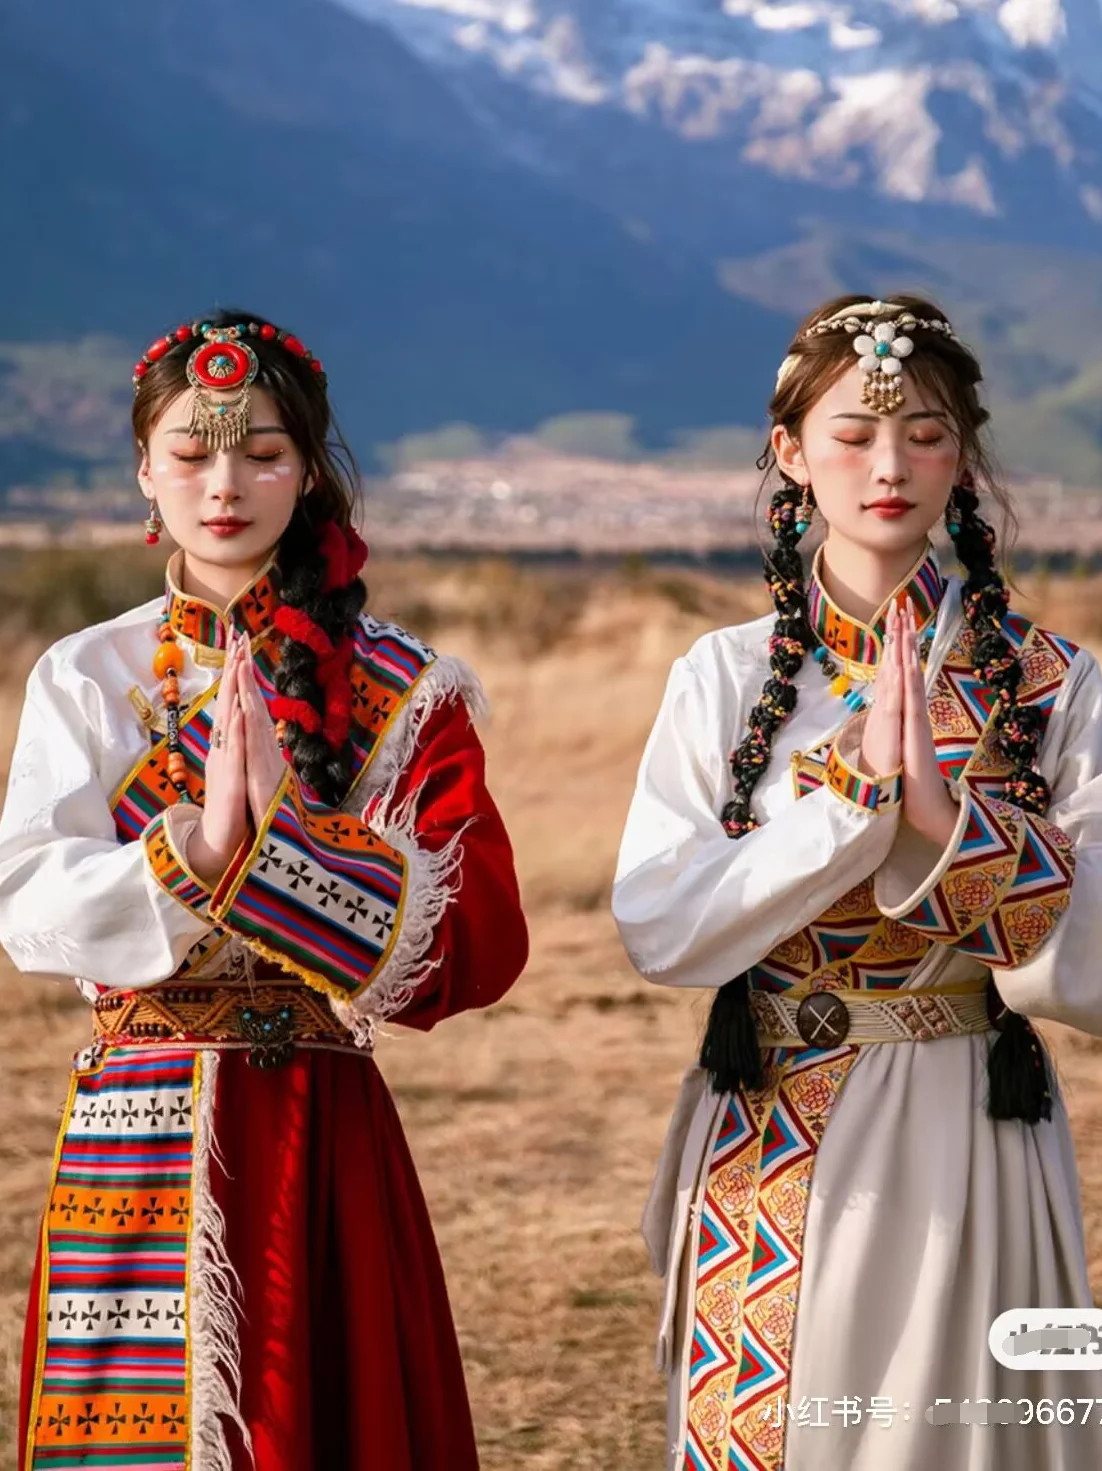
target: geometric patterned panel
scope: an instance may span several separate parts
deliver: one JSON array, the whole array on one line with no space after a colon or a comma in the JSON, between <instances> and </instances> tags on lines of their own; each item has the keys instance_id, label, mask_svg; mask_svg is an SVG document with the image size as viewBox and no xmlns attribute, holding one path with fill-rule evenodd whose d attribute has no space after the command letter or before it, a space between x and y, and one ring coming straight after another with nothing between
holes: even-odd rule
<instances>
[{"instance_id":1,"label":"geometric patterned panel","mask_svg":"<svg viewBox=\"0 0 1102 1471\"><path fill-rule=\"evenodd\" d=\"M787 1395L799 1285L804 1228L814 1159L828 1116L858 1049L852 1046L829 1050L779 1050L772 1054L763 1091L729 1096L711 1155L695 1245L695 1306L690 1361L688 1428L683 1471L781 1471L785 1430L776 1424L776 1402Z\"/></svg>"}]
</instances>

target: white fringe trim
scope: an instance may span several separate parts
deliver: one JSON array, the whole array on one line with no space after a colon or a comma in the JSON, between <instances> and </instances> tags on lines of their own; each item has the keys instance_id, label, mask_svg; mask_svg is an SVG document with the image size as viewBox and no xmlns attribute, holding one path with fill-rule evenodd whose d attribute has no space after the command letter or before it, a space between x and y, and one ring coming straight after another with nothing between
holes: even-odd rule
<instances>
[{"instance_id":1,"label":"white fringe trim","mask_svg":"<svg viewBox=\"0 0 1102 1471\"><path fill-rule=\"evenodd\" d=\"M407 867L405 900L399 932L388 958L363 994L351 1002L331 999L332 1009L361 1047L372 1049L378 1024L402 1010L441 961L427 959L436 929L461 886L462 839L473 817L438 852L427 851L417 846L415 827L417 793L413 793L391 814L381 808L372 816L371 828L405 858Z\"/></svg>"},{"instance_id":2,"label":"white fringe trim","mask_svg":"<svg viewBox=\"0 0 1102 1471\"><path fill-rule=\"evenodd\" d=\"M398 780L413 756L417 741L428 718L439 704L448 698L461 697L474 721L488 715L488 702L478 676L463 660L449 655L436 657L416 680L405 704L367 768L362 781L356 784L350 795L355 808L362 808L365 798L382 793L382 809L392 806Z\"/></svg>"},{"instance_id":3,"label":"white fringe trim","mask_svg":"<svg viewBox=\"0 0 1102 1471\"><path fill-rule=\"evenodd\" d=\"M368 798L375 809L369 822L373 830L406 858L407 886L400 931L390 955L366 991L352 1003L331 998L331 1008L365 1051L374 1047L378 1024L402 1010L440 962L426 960L436 928L460 887L461 842L466 825L438 852L429 852L418 847L415 826L418 792L396 806L396 792L424 727L434 710L447 699L461 697L473 721L488 715L488 702L478 676L462 659L450 656L437 656L417 679L403 708L365 772L346 800L345 809L363 815Z\"/></svg>"},{"instance_id":4,"label":"white fringe trim","mask_svg":"<svg viewBox=\"0 0 1102 1471\"><path fill-rule=\"evenodd\" d=\"M196 1471L233 1471L233 1460L222 1417L237 1424L252 1458L251 1438L240 1411L241 1376L238 1322L240 1282L226 1251L224 1218L213 1196L210 1183L211 1161L220 1164L213 1129L218 1053L211 1051L199 1054L200 1082L193 1131L193 1215L188 1267L188 1327L191 1388L189 1465Z\"/></svg>"}]
</instances>

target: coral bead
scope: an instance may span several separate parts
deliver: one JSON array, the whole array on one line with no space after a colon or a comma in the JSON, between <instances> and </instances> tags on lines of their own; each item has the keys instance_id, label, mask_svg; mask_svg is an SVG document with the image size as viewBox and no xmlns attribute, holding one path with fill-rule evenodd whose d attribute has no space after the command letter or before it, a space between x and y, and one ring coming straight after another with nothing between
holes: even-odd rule
<instances>
[{"instance_id":1,"label":"coral bead","mask_svg":"<svg viewBox=\"0 0 1102 1471\"><path fill-rule=\"evenodd\" d=\"M321 361L315 358L310 365L313 372L320 374L323 372L323 366Z\"/></svg>"},{"instance_id":2,"label":"coral bead","mask_svg":"<svg viewBox=\"0 0 1102 1471\"><path fill-rule=\"evenodd\" d=\"M145 543L148 545L158 545L160 539L158 533L151 532L145 534Z\"/></svg>"},{"instance_id":3,"label":"coral bead","mask_svg":"<svg viewBox=\"0 0 1102 1471\"><path fill-rule=\"evenodd\" d=\"M171 642L175 640L176 634L172 625L166 622L161 624L158 634L158 637L161 642Z\"/></svg>"},{"instance_id":4,"label":"coral bead","mask_svg":"<svg viewBox=\"0 0 1102 1471\"><path fill-rule=\"evenodd\" d=\"M263 324L260 329L260 335L263 340L271 340L275 338L276 334L276 328L270 324Z\"/></svg>"},{"instance_id":5,"label":"coral bead","mask_svg":"<svg viewBox=\"0 0 1102 1471\"><path fill-rule=\"evenodd\" d=\"M299 339L293 336L286 336L283 342L285 349L301 357L305 354L306 349Z\"/></svg>"},{"instance_id":6,"label":"coral bead","mask_svg":"<svg viewBox=\"0 0 1102 1471\"><path fill-rule=\"evenodd\" d=\"M134 377L141 378L147 374L149 365L145 361L140 361L135 365L134 372Z\"/></svg>"},{"instance_id":7,"label":"coral bead","mask_svg":"<svg viewBox=\"0 0 1102 1471\"><path fill-rule=\"evenodd\" d=\"M184 661L182 653L174 643L166 642L160 644L155 653L153 663L153 670L158 679L162 679L171 672L179 674L183 667Z\"/></svg>"},{"instance_id":8,"label":"coral bead","mask_svg":"<svg viewBox=\"0 0 1102 1471\"><path fill-rule=\"evenodd\" d=\"M148 348L145 356L154 361L162 357L173 345L172 339L165 337L157 341Z\"/></svg>"},{"instance_id":9,"label":"coral bead","mask_svg":"<svg viewBox=\"0 0 1102 1471\"><path fill-rule=\"evenodd\" d=\"M192 334L192 330L190 324L182 324L176 331L175 335L177 342L183 342L188 340Z\"/></svg>"}]
</instances>

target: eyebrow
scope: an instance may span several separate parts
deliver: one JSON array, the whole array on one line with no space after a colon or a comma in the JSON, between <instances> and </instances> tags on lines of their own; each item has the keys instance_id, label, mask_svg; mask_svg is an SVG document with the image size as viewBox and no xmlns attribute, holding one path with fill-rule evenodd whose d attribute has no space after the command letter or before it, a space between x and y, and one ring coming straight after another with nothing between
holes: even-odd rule
<instances>
[{"instance_id":1,"label":"eyebrow","mask_svg":"<svg viewBox=\"0 0 1102 1471\"><path fill-rule=\"evenodd\" d=\"M902 416L904 422L910 422L921 419L936 419L944 422L948 422L947 416L944 412L931 410L915 411ZM883 416L876 414L848 413L839 413L831 416L834 420L841 419L852 420L867 423L878 423Z\"/></svg>"},{"instance_id":2,"label":"eyebrow","mask_svg":"<svg viewBox=\"0 0 1102 1471\"><path fill-rule=\"evenodd\" d=\"M263 434L286 434L287 432L282 426L276 425L249 427L248 436ZM187 427L179 426L166 430L167 435L184 435L188 437L195 437Z\"/></svg>"}]
</instances>

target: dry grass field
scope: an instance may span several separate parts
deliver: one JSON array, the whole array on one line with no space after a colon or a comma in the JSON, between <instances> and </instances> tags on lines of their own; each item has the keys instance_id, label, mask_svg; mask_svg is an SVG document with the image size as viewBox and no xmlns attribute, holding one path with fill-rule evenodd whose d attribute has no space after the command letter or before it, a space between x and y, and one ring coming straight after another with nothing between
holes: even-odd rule
<instances>
[{"instance_id":1,"label":"dry grass field","mask_svg":"<svg viewBox=\"0 0 1102 1471\"><path fill-rule=\"evenodd\" d=\"M615 850L639 754L671 660L705 628L751 616L763 608L761 589L630 568L616 574L518 571L502 563L454 566L403 561L374 569L373 604L478 666L495 708L485 734L494 789L514 837L534 939L530 968L510 996L492 1011L455 1018L427 1036L391 1031L379 1058L402 1111L441 1242L464 1349L485 1467L555 1471L661 1465L663 1385L651 1367L658 1287L646 1264L636 1226L681 1071L691 1059L706 999L651 988L634 975L621 954L607 905ZM66 983L19 976L0 961L0 1468L14 1467L12 1428L24 1294L70 1054L87 1039L86 1011ZM0 681L0 783L2 788L26 669L43 643L80 619L79 607L137 602L142 578L84 568L82 590L58 610L55 590L74 586L69 576L52 580L55 597L32 595L41 578L23 559L18 601L26 615L9 621ZM1064 1034L1053 1038L1077 1134L1095 1292L1102 1297L1102 1044ZM1028 586L1019 606L1070 636L1102 642L1084 614L1099 603L1093 583Z\"/></svg>"}]
</instances>

